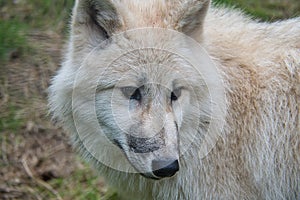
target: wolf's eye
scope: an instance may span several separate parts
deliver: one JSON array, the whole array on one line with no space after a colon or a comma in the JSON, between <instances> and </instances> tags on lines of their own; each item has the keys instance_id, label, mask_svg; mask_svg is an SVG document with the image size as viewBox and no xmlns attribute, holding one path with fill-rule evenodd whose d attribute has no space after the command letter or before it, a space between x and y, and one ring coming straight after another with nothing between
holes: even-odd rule
<instances>
[{"instance_id":1,"label":"wolf's eye","mask_svg":"<svg viewBox=\"0 0 300 200\"><path fill-rule=\"evenodd\" d=\"M142 97L141 94L140 89L135 87L126 87L121 89L124 96L129 99L132 100L140 101Z\"/></svg>"},{"instance_id":2,"label":"wolf's eye","mask_svg":"<svg viewBox=\"0 0 300 200\"><path fill-rule=\"evenodd\" d=\"M171 101L175 101L179 99L178 98L174 93L173 91L171 94Z\"/></svg>"},{"instance_id":3,"label":"wolf's eye","mask_svg":"<svg viewBox=\"0 0 300 200\"><path fill-rule=\"evenodd\" d=\"M130 99L134 100L139 101L141 100L141 96L140 89L136 89L132 95L131 94Z\"/></svg>"},{"instance_id":4,"label":"wolf's eye","mask_svg":"<svg viewBox=\"0 0 300 200\"><path fill-rule=\"evenodd\" d=\"M181 89L177 89L172 92L171 93L171 101L177 101L178 99L181 95Z\"/></svg>"}]
</instances>

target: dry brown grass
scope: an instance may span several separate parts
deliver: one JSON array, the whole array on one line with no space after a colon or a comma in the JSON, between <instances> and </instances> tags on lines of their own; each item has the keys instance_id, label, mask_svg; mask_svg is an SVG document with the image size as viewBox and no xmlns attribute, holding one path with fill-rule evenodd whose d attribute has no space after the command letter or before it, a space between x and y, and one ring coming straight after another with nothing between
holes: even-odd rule
<instances>
[{"instance_id":1,"label":"dry brown grass","mask_svg":"<svg viewBox=\"0 0 300 200\"><path fill-rule=\"evenodd\" d=\"M59 19L67 19L71 7L62 7L72 4L72 0L48 0L44 1L32 0L20 0L18 1L8 1L0 2L0 27L9 28L0 30L0 41L5 43L5 59L0 58L0 183L0 199L92 199L98 199L102 196L107 196L107 189L102 180L96 177L95 173L76 157L69 143L69 136L59 128L53 125L48 114L47 99L47 89L50 83L50 79L58 68L61 61L61 52L63 48L63 35L67 22ZM15 42L17 38L20 42Z\"/></svg>"}]
</instances>

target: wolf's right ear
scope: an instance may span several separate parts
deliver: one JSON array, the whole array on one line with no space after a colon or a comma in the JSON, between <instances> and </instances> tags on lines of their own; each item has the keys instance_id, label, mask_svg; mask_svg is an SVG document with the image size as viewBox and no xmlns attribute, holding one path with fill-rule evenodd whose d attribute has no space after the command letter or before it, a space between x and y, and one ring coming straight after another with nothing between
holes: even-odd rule
<instances>
[{"instance_id":1,"label":"wolf's right ear","mask_svg":"<svg viewBox=\"0 0 300 200\"><path fill-rule=\"evenodd\" d=\"M204 21L211 2L210 0L179 0L179 4L174 4L178 7L173 9L176 10L174 17L173 15L174 22L173 22L175 30L182 32L186 34L195 39L199 38L202 34Z\"/></svg>"},{"instance_id":2,"label":"wolf's right ear","mask_svg":"<svg viewBox=\"0 0 300 200\"><path fill-rule=\"evenodd\" d=\"M121 20L119 15L116 9L113 4L110 0L76 0L73 12L72 23L72 34L76 36L80 35L80 39L86 38L90 42L98 42L106 39L110 37L117 30L121 27ZM83 41L79 42L82 43ZM76 37L73 38L76 39Z\"/></svg>"}]
</instances>

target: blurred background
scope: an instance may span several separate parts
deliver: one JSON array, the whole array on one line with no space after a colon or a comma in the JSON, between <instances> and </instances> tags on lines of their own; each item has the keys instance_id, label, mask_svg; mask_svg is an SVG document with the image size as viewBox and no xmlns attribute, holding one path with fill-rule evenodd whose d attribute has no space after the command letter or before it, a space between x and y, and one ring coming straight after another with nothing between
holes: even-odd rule
<instances>
[{"instance_id":1,"label":"blurred background","mask_svg":"<svg viewBox=\"0 0 300 200\"><path fill-rule=\"evenodd\" d=\"M68 25L74 0L0 0L0 199L35 199L39 200L52 199L77 200L118 199L115 192L107 187L102 179L97 176L73 151L69 143L68 135L51 123L47 108L47 90L50 79L58 68L62 59L61 52L68 35ZM300 15L300 0L215 0L214 4L223 4L240 9L261 21L272 21L294 17Z\"/></svg>"}]
</instances>

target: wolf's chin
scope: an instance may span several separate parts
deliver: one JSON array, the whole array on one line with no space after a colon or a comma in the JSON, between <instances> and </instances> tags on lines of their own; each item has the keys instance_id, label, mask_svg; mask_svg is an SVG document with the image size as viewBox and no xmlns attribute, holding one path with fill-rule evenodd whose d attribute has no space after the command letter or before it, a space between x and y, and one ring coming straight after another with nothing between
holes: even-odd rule
<instances>
[{"instance_id":1,"label":"wolf's chin","mask_svg":"<svg viewBox=\"0 0 300 200\"><path fill-rule=\"evenodd\" d=\"M160 180L163 178L156 177L151 174L153 173L141 173L139 174L148 179L156 180Z\"/></svg>"}]
</instances>

